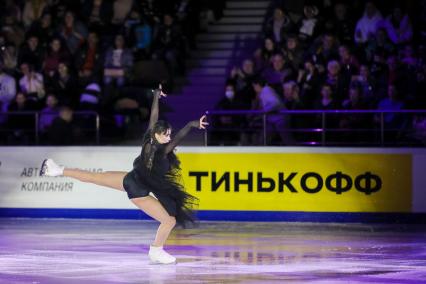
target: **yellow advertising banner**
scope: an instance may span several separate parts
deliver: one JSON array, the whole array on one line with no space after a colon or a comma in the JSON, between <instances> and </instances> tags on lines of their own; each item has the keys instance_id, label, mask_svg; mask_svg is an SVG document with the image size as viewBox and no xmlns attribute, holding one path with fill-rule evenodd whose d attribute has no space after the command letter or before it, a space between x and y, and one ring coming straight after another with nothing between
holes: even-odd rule
<instances>
[{"instance_id":1,"label":"yellow advertising banner","mask_svg":"<svg viewBox=\"0 0 426 284\"><path fill-rule=\"evenodd\" d=\"M412 159L410 154L363 154L289 153L179 153L182 164L182 173L183 181L188 192L200 198L199 210L301 211L316 212L411 212L412 192Z\"/></svg>"}]
</instances>

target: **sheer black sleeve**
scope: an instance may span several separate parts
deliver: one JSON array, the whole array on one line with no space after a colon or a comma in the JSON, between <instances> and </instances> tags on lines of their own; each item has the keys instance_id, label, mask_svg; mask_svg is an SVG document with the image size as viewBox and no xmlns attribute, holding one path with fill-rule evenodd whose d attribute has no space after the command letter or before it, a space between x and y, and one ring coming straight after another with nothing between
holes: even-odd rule
<instances>
[{"instance_id":1,"label":"sheer black sleeve","mask_svg":"<svg viewBox=\"0 0 426 284\"><path fill-rule=\"evenodd\" d=\"M148 128L150 131L158 120L159 114L159 101L161 89L157 89L153 91L153 100L151 108L150 118Z\"/></svg>"},{"instance_id":2,"label":"sheer black sleeve","mask_svg":"<svg viewBox=\"0 0 426 284\"><path fill-rule=\"evenodd\" d=\"M151 143L145 143L145 144L142 149L142 160L145 166L146 165L147 165L149 154L151 150L151 145L152 147Z\"/></svg>"},{"instance_id":3,"label":"sheer black sleeve","mask_svg":"<svg viewBox=\"0 0 426 284\"><path fill-rule=\"evenodd\" d=\"M167 145L165 148L165 154L167 154L171 152L190 131L193 128L198 128L199 124L199 121L197 120L193 120L195 121L190 121L190 122L186 124L186 126L179 130L179 131L175 136Z\"/></svg>"}]
</instances>

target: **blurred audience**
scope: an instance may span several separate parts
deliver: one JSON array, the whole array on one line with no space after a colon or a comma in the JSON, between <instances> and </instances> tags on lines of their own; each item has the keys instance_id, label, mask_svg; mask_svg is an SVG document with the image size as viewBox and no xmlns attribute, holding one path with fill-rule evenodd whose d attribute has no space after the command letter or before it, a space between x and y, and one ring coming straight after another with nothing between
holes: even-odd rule
<instances>
[{"instance_id":1,"label":"blurred audience","mask_svg":"<svg viewBox=\"0 0 426 284\"><path fill-rule=\"evenodd\" d=\"M246 54L254 54L229 67L229 83L218 99L217 109L246 109L263 110L272 114L267 126L276 134L273 143L292 144L299 138L286 130L289 125L297 128L306 125L277 114L276 111L300 109L351 110L367 109L374 110L426 109L426 46L424 26L418 23L423 21L424 7L413 1L404 2L396 1L382 2L370 0L364 1L304 1L292 9L281 0L273 0L271 8L264 21L260 43ZM0 18L0 106L2 111L42 110L56 98L58 108L63 107L62 124L70 126L73 111L96 110L102 115L101 121L109 121L116 111L135 105L139 109L145 109L145 101L129 93L135 85L140 86L143 81L136 72L140 60L161 60L167 65L172 87L176 76L185 74L189 49L196 48L195 34L222 16L224 1L171 0L106 0L60 1L37 0L19 1L5 0ZM377 117L368 116L365 122L346 115L326 122L338 128L354 128L358 126L377 127ZM0 121L2 125L15 125L19 130L10 137L10 141L27 141L23 129L34 122L27 119L2 115ZM415 116L415 122L407 122L398 115L385 113L385 126L397 129L416 126L418 133L425 117ZM237 122L238 126L256 129L260 123L258 115ZM249 139L238 137L228 143L250 144ZM261 138L258 133L251 138Z\"/></svg>"},{"instance_id":2,"label":"blurred audience","mask_svg":"<svg viewBox=\"0 0 426 284\"><path fill-rule=\"evenodd\" d=\"M172 86L173 78L185 72L185 63L189 48L196 48L195 35L199 32L204 10L210 15L209 23L218 19L223 15L224 0L213 3L190 0L154 1L136 0L111 0L57 1L39 0L17 1L6 0L2 2L3 11L0 15L0 110L4 112L8 110L29 110L45 112L55 100L56 107L68 108L73 111L86 110L96 110L101 116L101 122L109 126L115 111L120 111L135 102L138 109L146 109L147 100L137 96L152 87L150 81L140 77L135 66L138 61L161 60L169 67L169 81L164 84ZM6 125L8 118L7 114L0 114L0 125ZM12 122L19 126L18 117L13 117ZM247 78L252 76L247 66ZM244 82L242 78L239 83L243 89ZM68 117L64 108L64 117ZM244 84L251 84L250 79Z\"/></svg>"},{"instance_id":3,"label":"blurred audience","mask_svg":"<svg viewBox=\"0 0 426 284\"><path fill-rule=\"evenodd\" d=\"M422 7L411 3L405 3L394 1L384 3L372 0L362 1L330 1L326 3L307 1L299 5L299 8L288 11L282 1L276 0L265 21L261 43L252 57L255 72L251 82L265 81L267 85L263 93L268 93L268 98L279 98L283 117L287 117L285 110L376 110L426 109L426 97L423 93L426 85L426 55L424 38L418 33L423 27L413 25L413 19L419 19ZM355 141L359 138L366 138L366 132L357 132L355 128L369 128L373 131L377 124L379 117L368 114L358 115L351 114L343 115L328 114L325 122L327 127L344 131L352 129L356 135L343 135L331 134L339 141ZM409 123L398 114L384 113L385 127L401 130L421 125L422 117L417 117L417 123ZM239 88L237 83L237 90L251 99L253 105L258 104L254 109L262 109L260 95L265 87L254 83L252 88ZM282 119L280 127L282 131L287 124L294 128L302 128L310 123L310 118L302 119ZM241 81L237 68L232 68L229 77ZM251 124L254 129L261 125L258 116L252 116ZM322 125L322 117L317 116L317 127ZM295 138L302 142L304 138L294 134L290 139ZM254 91L258 95L253 98L250 94Z\"/></svg>"}]
</instances>

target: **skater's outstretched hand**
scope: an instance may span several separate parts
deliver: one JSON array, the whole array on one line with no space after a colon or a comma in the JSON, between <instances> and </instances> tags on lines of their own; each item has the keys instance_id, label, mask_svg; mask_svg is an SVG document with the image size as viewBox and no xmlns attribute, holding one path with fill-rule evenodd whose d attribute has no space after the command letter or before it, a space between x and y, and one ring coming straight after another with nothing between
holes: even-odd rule
<instances>
[{"instance_id":1,"label":"skater's outstretched hand","mask_svg":"<svg viewBox=\"0 0 426 284\"><path fill-rule=\"evenodd\" d=\"M149 121L148 130L152 130L152 129L157 121L158 121L159 113L159 104L158 102L161 97L166 97L167 95L163 92L161 83L160 85L159 83L159 88L154 90L153 91L153 100L151 108L150 120Z\"/></svg>"},{"instance_id":2,"label":"skater's outstretched hand","mask_svg":"<svg viewBox=\"0 0 426 284\"><path fill-rule=\"evenodd\" d=\"M154 90L154 94L158 95L159 98L163 97L167 97L167 94L163 92L162 85L160 82L158 89L156 89Z\"/></svg>"},{"instance_id":3,"label":"skater's outstretched hand","mask_svg":"<svg viewBox=\"0 0 426 284\"><path fill-rule=\"evenodd\" d=\"M206 115L204 115L199 119L199 123L198 128L201 129L205 129L209 124L206 120L205 122L206 118Z\"/></svg>"},{"instance_id":4,"label":"skater's outstretched hand","mask_svg":"<svg viewBox=\"0 0 426 284\"><path fill-rule=\"evenodd\" d=\"M186 126L178 131L178 132L175 136L167 145L165 149L165 153L167 154L171 152L189 132L192 128L204 129L210 124L206 121L206 115L203 115L199 120L195 120L188 122Z\"/></svg>"},{"instance_id":5,"label":"skater's outstretched hand","mask_svg":"<svg viewBox=\"0 0 426 284\"><path fill-rule=\"evenodd\" d=\"M200 129L204 129L210 124L206 121L206 115L204 115L198 120L194 120L189 122L186 127L191 127Z\"/></svg>"}]
</instances>

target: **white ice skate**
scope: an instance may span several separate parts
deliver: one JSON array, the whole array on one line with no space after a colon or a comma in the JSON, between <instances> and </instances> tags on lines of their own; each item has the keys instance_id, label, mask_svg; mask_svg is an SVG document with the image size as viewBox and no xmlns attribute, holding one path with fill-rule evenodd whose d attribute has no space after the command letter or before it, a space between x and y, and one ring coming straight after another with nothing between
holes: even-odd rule
<instances>
[{"instance_id":1,"label":"white ice skate","mask_svg":"<svg viewBox=\"0 0 426 284\"><path fill-rule=\"evenodd\" d=\"M176 258L171 255L165 251L164 251L163 247L158 247L150 246L149 255L149 257L152 263L157 264L171 264L176 262Z\"/></svg>"},{"instance_id":2,"label":"white ice skate","mask_svg":"<svg viewBox=\"0 0 426 284\"><path fill-rule=\"evenodd\" d=\"M52 159L45 159L42 164L41 167L40 172L40 176L47 176L52 177L64 175L63 174L64 167L62 166L57 165Z\"/></svg>"}]
</instances>

